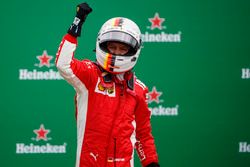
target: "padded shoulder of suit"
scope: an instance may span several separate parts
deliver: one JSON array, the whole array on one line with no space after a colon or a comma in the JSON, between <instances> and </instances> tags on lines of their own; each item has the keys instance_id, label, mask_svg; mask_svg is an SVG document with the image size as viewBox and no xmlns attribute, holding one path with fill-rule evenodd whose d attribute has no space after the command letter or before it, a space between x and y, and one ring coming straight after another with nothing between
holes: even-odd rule
<instances>
[{"instance_id":1,"label":"padded shoulder of suit","mask_svg":"<svg viewBox=\"0 0 250 167\"><path fill-rule=\"evenodd\" d=\"M147 92L148 92L148 88L147 87L143 82L136 78L135 81L135 90L137 95L141 97L145 97Z\"/></svg>"}]
</instances>

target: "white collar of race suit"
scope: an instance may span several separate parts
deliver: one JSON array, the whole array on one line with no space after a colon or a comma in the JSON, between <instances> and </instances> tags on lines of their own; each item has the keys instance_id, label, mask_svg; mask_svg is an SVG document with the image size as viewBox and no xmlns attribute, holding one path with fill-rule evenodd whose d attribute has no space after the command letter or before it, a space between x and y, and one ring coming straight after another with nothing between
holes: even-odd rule
<instances>
[{"instance_id":1,"label":"white collar of race suit","mask_svg":"<svg viewBox=\"0 0 250 167\"><path fill-rule=\"evenodd\" d=\"M124 77L125 73L120 73L115 75L118 80L120 81L124 81Z\"/></svg>"}]
</instances>

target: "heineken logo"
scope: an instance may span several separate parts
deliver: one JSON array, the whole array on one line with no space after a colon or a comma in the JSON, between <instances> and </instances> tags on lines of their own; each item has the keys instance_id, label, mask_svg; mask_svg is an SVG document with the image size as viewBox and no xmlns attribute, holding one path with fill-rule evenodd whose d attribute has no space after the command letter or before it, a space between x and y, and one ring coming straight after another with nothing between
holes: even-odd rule
<instances>
[{"instance_id":1,"label":"heineken logo","mask_svg":"<svg viewBox=\"0 0 250 167\"><path fill-rule=\"evenodd\" d=\"M36 56L39 61L39 64L35 64L35 66L41 67L45 66L49 67L53 65L55 65L50 63L50 62L53 58L53 56L48 55L46 50L44 50L42 54L43 55L40 55Z\"/></svg>"},{"instance_id":2,"label":"heineken logo","mask_svg":"<svg viewBox=\"0 0 250 167\"><path fill-rule=\"evenodd\" d=\"M63 79L59 73L59 72L52 69L50 69L47 71L40 71L35 69L31 70L25 69L19 69L19 80L61 80Z\"/></svg>"},{"instance_id":3,"label":"heineken logo","mask_svg":"<svg viewBox=\"0 0 250 167\"><path fill-rule=\"evenodd\" d=\"M151 26L146 28L151 28L149 29L154 30L155 28L159 28L157 29L162 30L162 29L167 27L163 26L162 25L162 24L165 20L165 18L160 18L158 13L155 13L154 17L152 18L147 19L151 22Z\"/></svg>"},{"instance_id":4,"label":"heineken logo","mask_svg":"<svg viewBox=\"0 0 250 167\"><path fill-rule=\"evenodd\" d=\"M23 143L16 143L16 154L37 154L54 153L58 153L63 154L61 153L66 153L66 149L67 143L60 144L62 145L48 143L46 142L53 139L50 137L48 137L48 135L51 131L50 129L46 129L44 125L42 123L38 129L34 129L33 131L34 135L35 136L30 139L36 143L31 142L27 144ZM44 143L45 142L47 143Z\"/></svg>"},{"instance_id":5,"label":"heineken logo","mask_svg":"<svg viewBox=\"0 0 250 167\"><path fill-rule=\"evenodd\" d=\"M164 25L166 20L164 17L160 17L160 13L156 12L153 17L149 17L148 20L150 23L149 25L147 21L148 26L146 26L146 29L148 29L148 31L146 31L141 35L143 43L144 42L177 42L177 43L181 42L182 36L182 32L178 30L178 31L173 33L171 32L162 31L167 29L167 27L168 26Z\"/></svg>"},{"instance_id":6,"label":"heineken logo","mask_svg":"<svg viewBox=\"0 0 250 167\"><path fill-rule=\"evenodd\" d=\"M155 86L153 86L152 91L151 90L148 94L148 103L157 102L155 103L160 103L160 99L159 99L162 94L162 92L158 91L157 91Z\"/></svg>"},{"instance_id":7,"label":"heineken logo","mask_svg":"<svg viewBox=\"0 0 250 167\"><path fill-rule=\"evenodd\" d=\"M34 64L35 68L31 69L24 68L20 69L19 70L19 80L61 80L63 79L59 73L55 68L54 66L55 66L54 63L51 63L53 56L48 54L46 49L42 53L42 54L36 56L36 57L38 61ZM52 68L53 66L54 68Z\"/></svg>"},{"instance_id":8,"label":"heineken logo","mask_svg":"<svg viewBox=\"0 0 250 167\"><path fill-rule=\"evenodd\" d=\"M179 112L179 105L177 104L173 106L169 107L169 106L167 107L161 103L164 103L164 100L160 97L164 94L162 93L164 92L157 90L156 86L153 86L151 91L148 92L147 97L147 101L149 105L149 110L151 111L151 115L156 116L178 116Z\"/></svg>"},{"instance_id":9,"label":"heineken logo","mask_svg":"<svg viewBox=\"0 0 250 167\"><path fill-rule=\"evenodd\" d=\"M66 143L65 143L62 145L52 145L48 143L44 145L36 145L32 143L31 143L27 145L26 145L23 143L17 143L16 146L16 154L37 154L54 153L58 153L63 154L61 153L66 153Z\"/></svg>"},{"instance_id":10,"label":"heineken logo","mask_svg":"<svg viewBox=\"0 0 250 167\"><path fill-rule=\"evenodd\" d=\"M36 137L31 139L34 140L39 141L42 140L47 141L51 139L52 138L48 138L47 136L50 131L49 129L45 129L44 125L42 123L39 128L40 129L36 129L32 131L36 134Z\"/></svg>"}]
</instances>

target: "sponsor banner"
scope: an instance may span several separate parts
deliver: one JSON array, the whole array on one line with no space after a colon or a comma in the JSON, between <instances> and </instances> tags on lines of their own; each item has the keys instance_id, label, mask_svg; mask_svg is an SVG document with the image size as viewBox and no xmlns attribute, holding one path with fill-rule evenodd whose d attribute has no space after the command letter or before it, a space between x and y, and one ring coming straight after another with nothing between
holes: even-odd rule
<instances>
[{"instance_id":1,"label":"sponsor banner","mask_svg":"<svg viewBox=\"0 0 250 167\"><path fill-rule=\"evenodd\" d=\"M144 42L173 42L177 43L181 42L182 36L182 32L180 31L179 30L173 33L171 32L165 32L166 26L163 25L164 21L165 23L165 18L161 18L159 14L159 13L156 12L153 18L148 18L148 20L151 24L151 26L147 26L148 31L146 31L141 35L143 43ZM160 34L159 31L155 32L154 30L156 29L160 30Z\"/></svg>"},{"instance_id":2,"label":"sponsor banner","mask_svg":"<svg viewBox=\"0 0 250 167\"><path fill-rule=\"evenodd\" d=\"M53 58L53 56L49 55L48 54L46 50L44 50L42 54L35 57L39 60L39 63L33 65L38 68L35 68L30 70L25 68L21 69L19 69L19 80L61 80L63 79L59 73L54 67L55 65L50 62ZM45 71L44 69L45 67Z\"/></svg>"},{"instance_id":3,"label":"sponsor banner","mask_svg":"<svg viewBox=\"0 0 250 167\"><path fill-rule=\"evenodd\" d=\"M32 141L34 141L27 144L23 143L16 143L16 154L52 154L50 153L59 154L64 154L66 153L66 149L67 143L65 142L62 144L52 144L48 142L46 142L52 140L52 138L47 136L50 132L50 130L45 128L43 124L41 124L39 128L32 131L36 134L36 136L31 138ZM40 142L38 141L45 141L46 143L39 144ZM34 143L35 141L35 145Z\"/></svg>"},{"instance_id":4,"label":"sponsor banner","mask_svg":"<svg viewBox=\"0 0 250 167\"><path fill-rule=\"evenodd\" d=\"M147 96L149 108L152 116L178 116L179 114L179 106L178 104L171 106L164 106L166 105L161 103L164 103L164 100L160 99L160 98L163 93L163 92L158 91L154 85L152 89L150 92L148 92ZM154 106L153 104L154 102Z\"/></svg>"}]
</instances>

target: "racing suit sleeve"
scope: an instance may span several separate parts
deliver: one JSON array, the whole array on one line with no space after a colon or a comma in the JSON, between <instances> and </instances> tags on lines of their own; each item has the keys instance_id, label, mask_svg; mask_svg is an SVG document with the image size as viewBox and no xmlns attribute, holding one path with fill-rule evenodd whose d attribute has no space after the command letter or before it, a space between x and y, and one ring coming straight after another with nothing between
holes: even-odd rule
<instances>
[{"instance_id":1,"label":"racing suit sleeve","mask_svg":"<svg viewBox=\"0 0 250 167\"><path fill-rule=\"evenodd\" d=\"M137 140L135 145L138 155L143 166L144 167L152 163L154 163L158 164L158 156L156 150L156 148L152 134L152 130L150 122L150 119L151 113L147 106L146 97L147 89L145 86L143 94L144 95L138 96L138 102L135 113L136 129L136 140Z\"/></svg>"},{"instance_id":2,"label":"racing suit sleeve","mask_svg":"<svg viewBox=\"0 0 250 167\"><path fill-rule=\"evenodd\" d=\"M71 84L73 85L77 92L81 91L81 89L84 89L84 86L88 88L88 83L90 83L90 78L91 68L93 71L93 65L90 61L86 60L84 61L80 61L74 58L74 53L76 49L77 45L77 39L81 34L81 32L82 26L85 21L88 14L92 12L92 8L86 3L82 3L76 6L76 15L73 22L67 32L68 32L63 38L63 39L59 47L56 57L56 65L61 75L65 79Z\"/></svg>"},{"instance_id":3,"label":"racing suit sleeve","mask_svg":"<svg viewBox=\"0 0 250 167\"><path fill-rule=\"evenodd\" d=\"M56 65L58 70L63 78L69 82L76 90L78 93L82 87L82 83L88 88L89 85L91 81L90 73L91 75L91 68L93 71L93 64L88 60L80 61L74 58L74 53L76 49L77 45L77 38L69 34L66 34L63 38L59 47L56 57Z\"/></svg>"}]
</instances>

